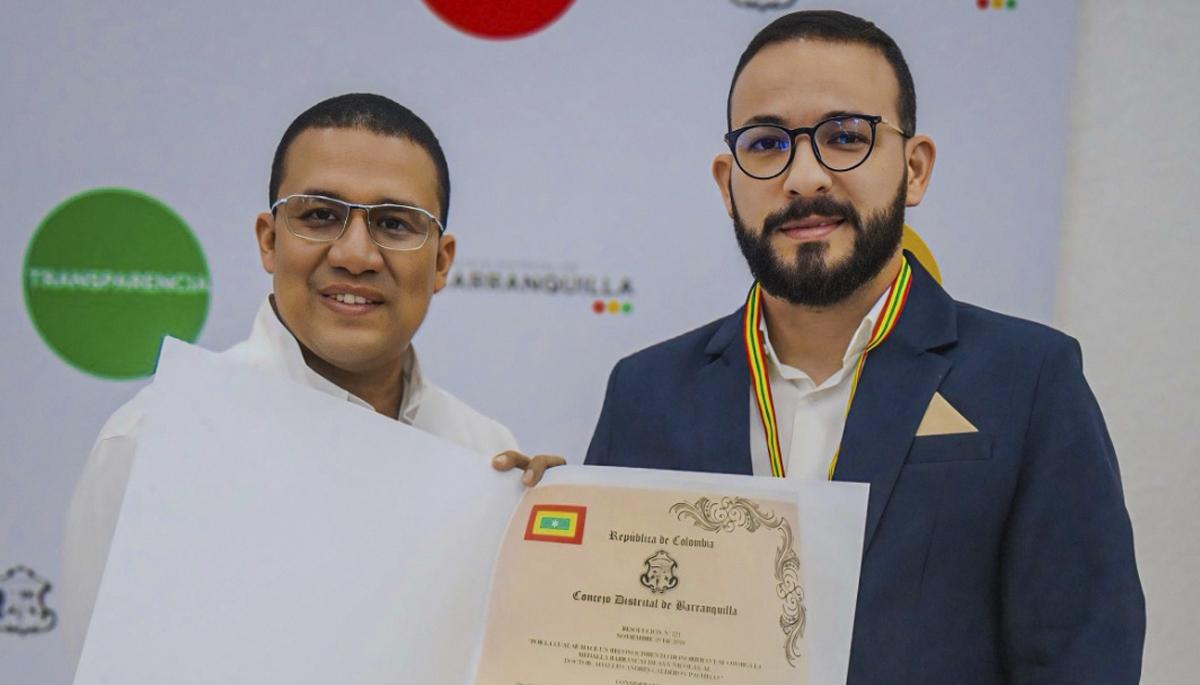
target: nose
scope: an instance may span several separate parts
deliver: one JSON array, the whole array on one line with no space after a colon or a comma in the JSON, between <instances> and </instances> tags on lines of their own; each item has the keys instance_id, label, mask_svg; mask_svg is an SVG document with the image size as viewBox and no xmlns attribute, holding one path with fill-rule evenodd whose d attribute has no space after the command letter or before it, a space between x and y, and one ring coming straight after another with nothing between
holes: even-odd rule
<instances>
[{"instance_id":1,"label":"nose","mask_svg":"<svg viewBox=\"0 0 1200 685\"><path fill-rule=\"evenodd\" d=\"M351 209L347 225L341 236L333 242L327 254L327 260L332 267L344 269L354 275L382 270L383 262L381 248L372 239L368 230L366 210Z\"/></svg>"},{"instance_id":2,"label":"nose","mask_svg":"<svg viewBox=\"0 0 1200 685\"><path fill-rule=\"evenodd\" d=\"M789 194L806 197L826 193L830 190L833 179L832 174L817 158L810 139L807 135L800 134L793 141L795 153L791 163L784 173L784 186Z\"/></svg>"}]
</instances>

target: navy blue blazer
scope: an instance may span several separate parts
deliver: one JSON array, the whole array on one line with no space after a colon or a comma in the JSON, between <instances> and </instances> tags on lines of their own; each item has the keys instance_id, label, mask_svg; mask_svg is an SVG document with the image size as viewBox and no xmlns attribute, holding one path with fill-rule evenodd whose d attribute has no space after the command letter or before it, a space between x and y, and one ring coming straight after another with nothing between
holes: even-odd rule
<instances>
[{"instance_id":1,"label":"navy blue blazer","mask_svg":"<svg viewBox=\"0 0 1200 685\"><path fill-rule=\"evenodd\" d=\"M853 685L1038 683L1132 684L1139 681L1145 626L1145 609L1116 457L1097 403L1084 378L1078 342L1050 328L954 301L909 255L915 273L907 304L892 335L869 355L845 429L835 480L870 483L864 554L847 681ZM611 373L603 408L585 463L593 464L750 474L750 385L739 312L620 360ZM979 432L914 437L934 393L939 391Z\"/></svg>"}]
</instances>

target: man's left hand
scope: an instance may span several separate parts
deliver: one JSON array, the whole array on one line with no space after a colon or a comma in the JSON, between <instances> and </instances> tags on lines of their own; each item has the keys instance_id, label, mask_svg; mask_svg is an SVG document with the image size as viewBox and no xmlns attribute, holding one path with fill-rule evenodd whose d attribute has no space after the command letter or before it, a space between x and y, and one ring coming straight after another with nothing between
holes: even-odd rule
<instances>
[{"instance_id":1,"label":"man's left hand","mask_svg":"<svg viewBox=\"0 0 1200 685\"><path fill-rule=\"evenodd\" d=\"M499 471L507 471L517 467L523 470L522 482L527 486L532 487L540 481L546 469L566 464L566 459L556 455L538 455L531 457L512 450L498 453L492 460L493 467Z\"/></svg>"}]
</instances>

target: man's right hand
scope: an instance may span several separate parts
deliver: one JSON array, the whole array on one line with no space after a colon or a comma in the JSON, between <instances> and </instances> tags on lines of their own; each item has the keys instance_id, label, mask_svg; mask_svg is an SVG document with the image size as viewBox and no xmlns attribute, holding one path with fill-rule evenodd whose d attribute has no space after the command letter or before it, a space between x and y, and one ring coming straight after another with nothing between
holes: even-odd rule
<instances>
[{"instance_id":1,"label":"man's right hand","mask_svg":"<svg viewBox=\"0 0 1200 685\"><path fill-rule=\"evenodd\" d=\"M507 471L517 467L523 470L522 482L527 486L532 487L540 481L546 469L567 464L566 460L560 456L552 455L538 455L531 457L512 450L498 453L492 460L493 467L499 471Z\"/></svg>"}]
</instances>

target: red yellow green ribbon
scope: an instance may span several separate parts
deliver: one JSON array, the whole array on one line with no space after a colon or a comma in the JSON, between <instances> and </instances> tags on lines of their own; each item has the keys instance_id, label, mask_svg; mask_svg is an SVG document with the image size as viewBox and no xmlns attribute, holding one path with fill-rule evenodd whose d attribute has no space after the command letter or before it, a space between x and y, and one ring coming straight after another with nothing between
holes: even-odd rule
<instances>
[{"instance_id":1,"label":"red yellow green ribbon","mask_svg":"<svg viewBox=\"0 0 1200 685\"><path fill-rule=\"evenodd\" d=\"M756 281L748 294L744 317L744 338L753 391L765 434L772 477L785 477L785 471L760 325L762 317L761 302L761 288ZM905 304L911 284L912 267L903 259L900 271L891 285L882 311L874 327L870 340L857 362L852 376L851 387L844 418L848 416L867 357L869 352L883 342L894 329ZM840 451L840 444L831 461L827 474L829 479L833 479Z\"/></svg>"}]
</instances>

